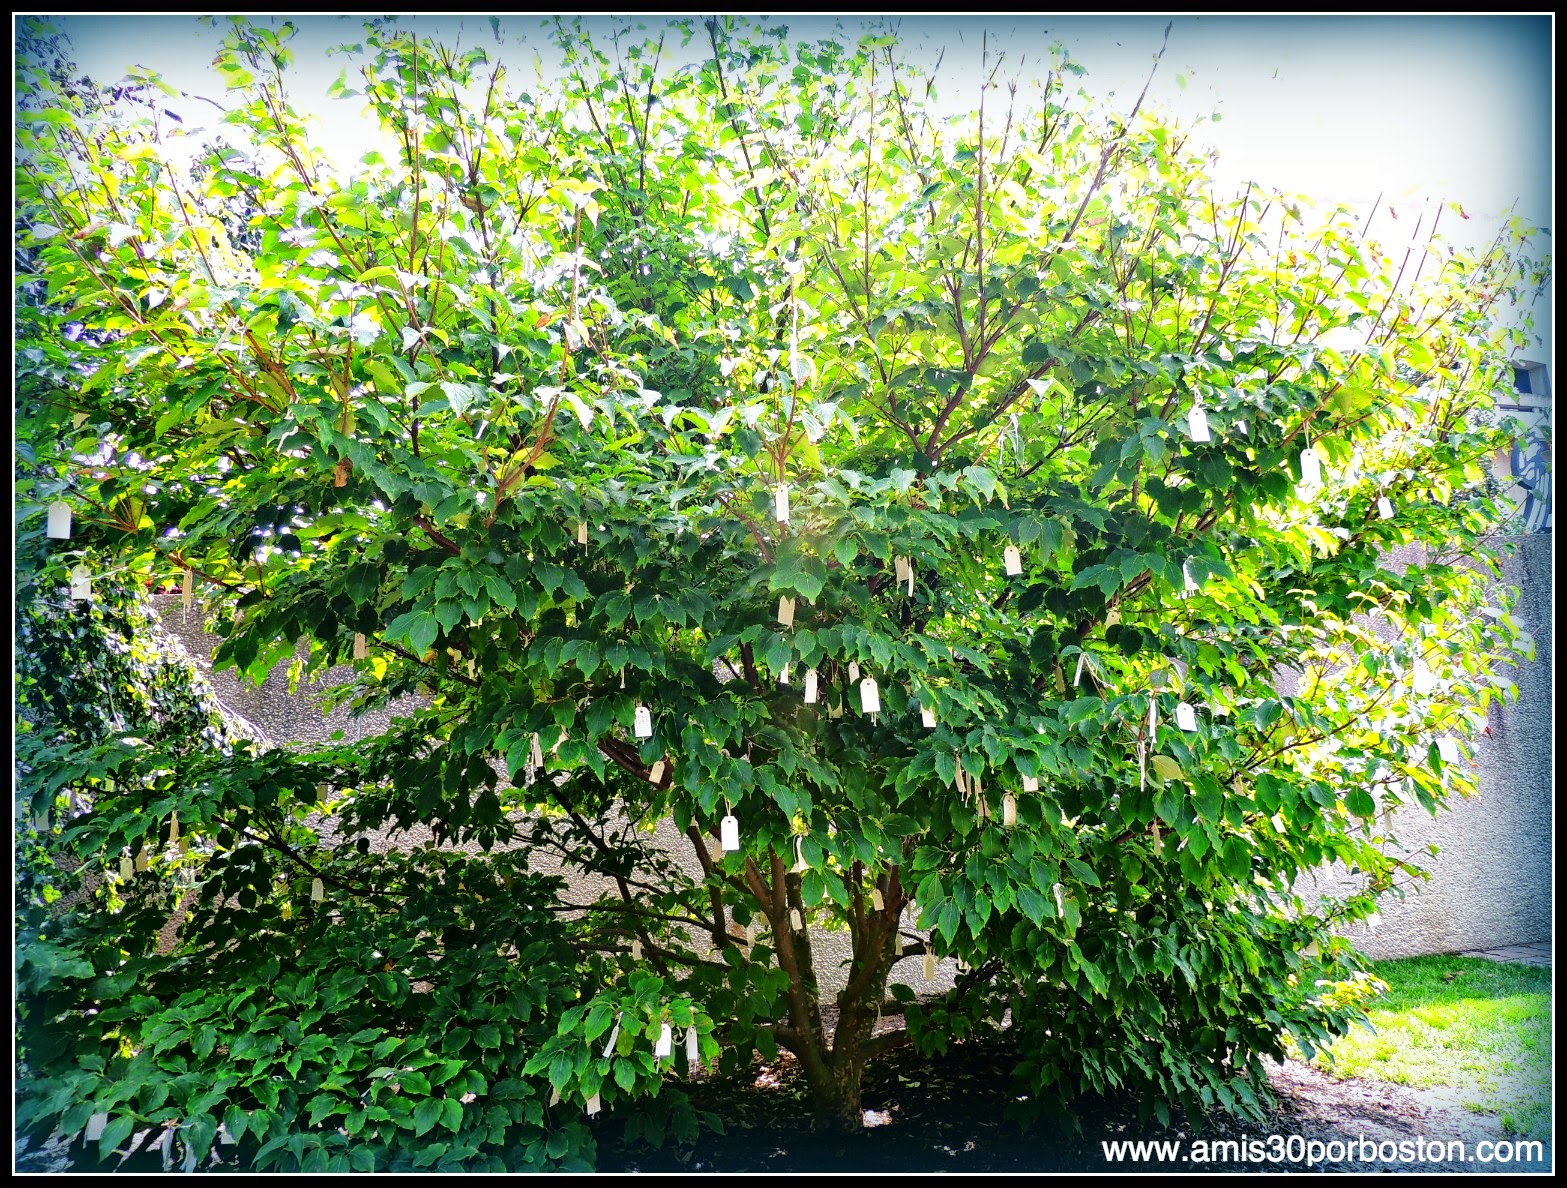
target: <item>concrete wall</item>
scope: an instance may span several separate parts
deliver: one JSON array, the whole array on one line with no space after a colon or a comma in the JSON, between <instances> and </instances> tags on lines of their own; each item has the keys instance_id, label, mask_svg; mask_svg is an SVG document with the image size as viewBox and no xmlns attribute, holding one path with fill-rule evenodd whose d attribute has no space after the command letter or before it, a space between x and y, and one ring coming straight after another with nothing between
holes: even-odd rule
<instances>
[{"instance_id":1,"label":"concrete wall","mask_svg":"<svg viewBox=\"0 0 1567 1188\"><path fill-rule=\"evenodd\" d=\"M1521 693L1516 704L1491 709L1490 733L1477 747L1479 794L1433 819L1416 807L1400 812L1394 829L1402 846L1433 875L1403 901L1385 900L1380 924L1370 931L1357 927L1352 937L1363 951L1378 957L1439 953L1548 940L1552 937L1552 537L1545 534L1510 538L1515 551L1505 565L1506 583L1521 590L1517 613L1536 642L1536 659L1512 675ZM197 612L185 616L175 598L157 600L162 621L204 668L225 707L260 728L272 741L325 741L338 729L351 740L383 731L392 715L383 711L352 719L345 710L324 718L319 702L322 685L289 694L284 670L279 668L259 687L240 682L230 673L211 673L209 660L218 639L203 633ZM812 940L824 985L840 984L849 954L848 935L817 932ZM894 977L931 989L950 984L954 963L941 962L936 987L922 984L918 958L899 964ZM691 868L696 864L687 841L665 821L656 835L663 847ZM1325 890L1347 887L1353 879L1340 868L1316 880ZM421 829L390 838L392 844L417 844L428 836ZM1435 858L1420 852L1432 842L1441 848ZM346 678L349 670L333 670L327 681Z\"/></svg>"}]
</instances>

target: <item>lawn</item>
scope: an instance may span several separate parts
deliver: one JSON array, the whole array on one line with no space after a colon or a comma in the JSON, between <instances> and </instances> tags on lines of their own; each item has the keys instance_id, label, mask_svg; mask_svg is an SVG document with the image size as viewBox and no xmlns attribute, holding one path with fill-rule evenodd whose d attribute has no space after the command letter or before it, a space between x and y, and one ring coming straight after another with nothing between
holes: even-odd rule
<instances>
[{"instance_id":1,"label":"lawn","mask_svg":"<svg viewBox=\"0 0 1567 1188\"><path fill-rule=\"evenodd\" d=\"M1373 972L1390 987L1368 1010L1373 1029L1358 1028L1315 1062L1334 1076L1379 1079L1418 1088L1456 1089L1467 1109L1498 1114L1507 1131L1531 1138L1549 1139L1551 1111L1551 969L1449 955L1376 962Z\"/></svg>"}]
</instances>

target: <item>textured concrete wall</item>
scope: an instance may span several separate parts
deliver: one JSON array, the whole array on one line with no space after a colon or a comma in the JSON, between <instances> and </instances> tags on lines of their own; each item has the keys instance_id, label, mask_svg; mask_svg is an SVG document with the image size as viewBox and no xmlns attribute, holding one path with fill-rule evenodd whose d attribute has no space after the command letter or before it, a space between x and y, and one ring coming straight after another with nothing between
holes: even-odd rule
<instances>
[{"instance_id":1,"label":"textured concrete wall","mask_svg":"<svg viewBox=\"0 0 1567 1188\"><path fill-rule=\"evenodd\" d=\"M1356 929L1352 939L1373 957L1447 952L1551 939L1552 875L1552 538L1548 535L1510 538L1515 550L1505 567L1507 583L1520 589L1517 613L1536 641L1536 659L1512 675L1521 692L1517 703L1491 710L1490 733L1476 748L1480 794L1433 819L1416 807L1399 813L1395 830L1401 845L1433 875L1401 903L1388 899L1375 930ZM385 712L352 718L343 710L324 718L319 702L321 686L290 694L281 667L259 688L242 683L228 673L208 673L223 704L276 741L324 741L339 729L351 740L383 731L391 715ZM164 624L205 667L217 640L203 632L194 611L187 620L175 599L159 600ZM847 934L816 931L812 939L820 976L825 986L841 986L850 953ZM953 962L941 961L936 985L922 984L919 959L906 959L895 968L894 977L933 990L952 983ZM690 869L696 865L688 841L664 821L655 834L662 846ZM1325 890L1348 887L1353 879L1341 868L1316 880ZM421 829L390 838L390 844L417 844L427 837ZM1434 858L1422 852L1432 842L1441 849ZM344 679L348 670L335 670L327 679Z\"/></svg>"}]
</instances>

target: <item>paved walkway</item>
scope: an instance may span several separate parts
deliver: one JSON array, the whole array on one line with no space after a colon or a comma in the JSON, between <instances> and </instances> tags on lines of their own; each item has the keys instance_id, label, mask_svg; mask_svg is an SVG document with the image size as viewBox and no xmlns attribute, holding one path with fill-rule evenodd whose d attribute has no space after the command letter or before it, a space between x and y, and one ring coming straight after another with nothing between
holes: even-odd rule
<instances>
[{"instance_id":1,"label":"paved walkway","mask_svg":"<svg viewBox=\"0 0 1567 1188\"><path fill-rule=\"evenodd\" d=\"M1552 942L1540 942L1531 944L1513 945L1494 949L1466 951L1458 955L1481 958L1503 962L1521 963L1548 968L1552 967Z\"/></svg>"}]
</instances>

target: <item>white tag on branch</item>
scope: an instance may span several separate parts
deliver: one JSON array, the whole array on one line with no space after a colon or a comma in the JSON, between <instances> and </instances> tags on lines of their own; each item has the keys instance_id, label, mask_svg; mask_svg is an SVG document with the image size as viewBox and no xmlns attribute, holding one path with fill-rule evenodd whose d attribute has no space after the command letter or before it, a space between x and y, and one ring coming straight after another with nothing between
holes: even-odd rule
<instances>
[{"instance_id":1,"label":"white tag on branch","mask_svg":"<svg viewBox=\"0 0 1567 1188\"><path fill-rule=\"evenodd\" d=\"M1010 793L1003 795L1002 806L1002 820L1005 828L1010 829L1016 827L1017 813L1017 803L1015 797Z\"/></svg>"},{"instance_id":2,"label":"white tag on branch","mask_svg":"<svg viewBox=\"0 0 1567 1188\"><path fill-rule=\"evenodd\" d=\"M69 503L62 501L55 501L49 505L47 511L46 536L50 539L69 539L71 535L72 512Z\"/></svg>"},{"instance_id":3,"label":"white tag on branch","mask_svg":"<svg viewBox=\"0 0 1567 1188\"><path fill-rule=\"evenodd\" d=\"M630 947L630 957L634 960L640 960L643 955L643 948L640 938L633 938Z\"/></svg>"},{"instance_id":4,"label":"white tag on branch","mask_svg":"<svg viewBox=\"0 0 1567 1188\"><path fill-rule=\"evenodd\" d=\"M831 720L843 717L843 705L841 701L834 700L829 706L828 715Z\"/></svg>"},{"instance_id":5,"label":"white tag on branch","mask_svg":"<svg viewBox=\"0 0 1567 1188\"><path fill-rule=\"evenodd\" d=\"M79 564L71 569L69 575L69 596L72 601L87 600L93 598L91 572L85 565Z\"/></svg>"},{"instance_id":6,"label":"white tag on branch","mask_svg":"<svg viewBox=\"0 0 1567 1188\"><path fill-rule=\"evenodd\" d=\"M1196 731L1198 727L1196 715L1194 707L1189 703L1182 701L1176 706L1176 722L1179 729L1189 732Z\"/></svg>"},{"instance_id":7,"label":"white tag on branch","mask_svg":"<svg viewBox=\"0 0 1567 1188\"><path fill-rule=\"evenodd\" d=\"M577 526L577 543L582 546L588 545L589 541L589 525L584 521L580 521Z\"/></svg>"},{"instance_id":8,"label":"white tag on branch","mask_svg":"<svg viewBox=\"0 0 1567 1188\"><path fill-rule=\"evenodd\" d=\"M687 1031L685 1037L685 1050L689 1068L694 1071L700 1059L699 1037L695 1026L690 1026Z\"/></svg>"},{"instance_id":9,"label":"white tag on branch","mask_svg":"<svg viewBox=\"0 0 1567 1188\"><path fill-rule=\"evenodd\" d=\"M559 1090L552 1087L551 1093L548 1104L551 1107L559 1104L561 1100Z\"/></svg>"},{"instance_id":10,"label":"white tag on branch","mask_svg":"<svg viewBox=\"0 0 1567 1188\"><path fill-rule=\"evenodd\" d=\"M1148 715L1148 731L1150 738L1156 733L1157 727L1157 699L1151 695L1150 697Z\"/></svg>"},{"instance_id":11,"label":"white tag on branch","mask_svg":"<svg viewBox=\"0 0 1567 1188\"><path fill-rule=\"evenodd\" d=\"M966 797L968 793L968 788L967 775L962 765L961 756L957 756L957 761L955 766L954 781L959 793Z\"/></svg>"},{"instance_id":12,"label":"white tag on branch","mask_svg":"<svg viewBox=\"0 0 1567 1188\"><path fill-rule=\"evenodd\" d=\"M720 841L722 849L726 852L737 851L740 847L739 826L737 818L732 814L724 816L720 823Z\"/></svg>"},{"instance_id":13,"label":"white tag on branch","mask_svg":"<svg viewBox=\"0 0 1567 1188\"><path fill-rule=\"evenodd\" d=\"M193 603L194 595L194 572L188 568L183 572L181 595L183 608L188 610Z\"/></svg>"},{"instance_id":14,"label":"white tag on branch","mask_svg":"<svg viewBox=\"0 0 1567 1188\"><path fill-rule=\"evenodd\" d=\"M1022 775L1022 787L1024 792L1031 793L1035 793L1039 791L1039 782L1036 776Z\"/></svg>"},{"instance_id":15,"label":"white tag on branch","mask_svg":"<svg viewBox=\"0 0 1567 1188\"><path fill-rule=\"evenodd\" d=\"M1020 551L1016 546L1008 545L1003 552L1003 556L1005 573L1009 576L1017 576L1023 574L1023 569Z\"/></svg>"},{"instance_id":16,"label":"white tag on branch","mask_svg":"<svg viewBox=\"0 0 1567 1188\"><path fill-rule=\"evenodd\" d=\"M128 880L132 878L134 871L134 864L132 858L128 855L122 855L119 861L119 875L122 880Z\"/></svg>"},{"instance_id":17,"label":"white tag on branch","mask_svg":"<svg viewBox=\"0 0 1567 1188\"><path fill-rule=\"evenodd\" d=\"M988 803L984 798L981 790L975 787L977 819L981 822L989 821L991 815L989 810Z\"/></svg>"},{"instance_id":18,"label":"white tag on branch","mask_svg":"<svg viewBox=\"0 0 1567 1188\"><path fill-rule=\"evenodd\" d=\"M178 840L180 835L180 828L177 813L171 813L169 827L168 841L172 844Z\"/></svg>"},{"instance_id":19,"label":"white tag on branch","mask_svg":"<svg viewBox=\"0 0 1567 1188\"><path fill-rule=\"evenodd\" d=\"M1378 513L1381 519L1385 520L1389 520L1393 519L1395 514L1394 507L1390 499L1384 496L1378 499L1377 504Z\"/></svg>"},{"instance_id":20,"label":"white tag on branch","mask_svg":"<svg viewBox=\"0 0 1567 1188\"><path fill-rule=\"evenodd\" d=\"M544 757L539 734L535 732L531 736L530 749L530 762L533 767L538 768L542 767L544 763Z\"/></svg>"},{"instance_id":21,"label":"white tag on branch","mask_svg":"<svg viewBox=\"0 0 1567 1188\"><path fill-rule=\"evenodd\" d=\"M908 559L907 564L907 569L905 577L906 589L906 596L913 597L914 593L915 573L912 559Z\"/></svg>"},{"instance_id":22,"label":"white tag on branch","mask_svg":"<svg viewBox=\"0 0 1567 1188\"><path fill-rule=\"evenodd\" d=\"M368 658L368 640L366 635L362 633L356 633L353 640L352 655L353 660L361 660Z\"/></svg>"},{"instance_id":23,"label":"white tag on branch","mask_svg":"<svg viewBox=\"0 0 1567 1188\"><path fill-rule=\"evenodd\" d=\"M666 767L664 760L660 759L653 764L649 771L648 778L650 783L654 784L655 786L660 784L665 773Z\"/></svg>"},{"instance_id":24,"label":"white tag on branch","mask_svg":"<svg viewBox=\"0 0 1567 1188\"><path fill-rule=\"evenodd\" d=\"M792 627L794 622L796 607L796 601L793 597L783 596L779 599L777 618L780 625L786 628Z\"/></svg>"},{"instance_id":25,"label":"white tag on branch","mask_svg":"<svg viewBox=\"0 0 1567 1188\"><path fill-rule=\"evenodd\" d=\"M937 725L937 720L934 711L930 707L922 705L920 709L922 724L926 729L934 729Z\"/></svg>"},{"instance_id":26,"label":"white tag on branch","mask_svg":"<svg viewBox=\"0 0 1567 1188\"><path fill-rule=\"evenodd\" d=\"M793 931L797 932L802 931L804 926L801 915L798 909L790 908L790 926Z\"/></svg>"},{"instance_id":27,"label":"white tag on branch","mask_svg":"<svg viewBox=\"0 0 1567 1188\"><path fill-rule=\"evenodd\" d=\"M925 952L923 960L922 974L924 982L934 981L936 976L936 959L934 954L930 952Z\"/></svg>"},{"instance_id":28,"label":"white tag on branch","mask_svg":"<svg viewBox=\"0 0 1567 1188\"><path fill-rule=\"evenodd\" d=\"M1073 680L1073 686L1077 687L1080 683L1086 661L1086 653L1080 653Z\"/></svg>"},{"instance_id":29,"label":"white tag on branch","mask_svg":"<svg viewBox=\"0 0 1567 1188\"><path fill-rule=\"evenodd\" d=\"M1156 858L1162 855L1163 844L1162 841L1162 833L1157 818L1152 822L1153 849L1153 853Z\"/></svg>"},{"instance_id":30,"label":"white tag on branch","mask_svg":"<svg viewBox=\"0 0 1567 1188\"><path fill-rule=\"evenodd\" d=\"M881 708L878 685L874 678L867 677L860 683L860 692L863 713L876 714L880 712Z\"/></svg>"},{"instance_id":31,"label":"white tag on branch","mask_svg":"<svg viewBox=\"0 0 1567 1188\"><path fill-rule=\"evenodd\" d=\"M96 1141L101 1137L105 1130L110 1116L105 1112L97 1112L88 1117L83 1138L87 1141Z\"/></svg>"},{"instance_id":32,"label":"white tag on branch","mask_svg":"<svg viewBox=\"0 0 1567 1188\"><path fill-rule=\"evenodd\" d=\"M323 881L318 877L314 877L311 883L310 897L313 902L322 902L324 899L324 886Z\"/></svg>"},{"instance_id":33,"label":"white tag on branch","mask_svg":"<svg viewBox=\"0 0 1567 1188\"><path fill-rule=\"evenodd\" d=\"M847 669L848 681L852 684L860 681L860 669L857 662L851 662Z\"/></svg>"},{"instance_id":34,"label":"white tag on branch","mask_svg":"<svg viewBox=\"0 0 1567 1188\"><path fill-rule=\"evenodd\" d=\"M656 1043L654 1055L656 1059L664 1059L672 1056L673 1048L673 1035L671 1023L666 1022L661 1025L660 1033Z\"/></svg>"},{"instance_id":35,"label":"white tag on branch","mask_svg":"<svg viewBox=\"0 0 1567 1188\"><path fill-rule=\"evenodd\" d=\"M1105 618L1104 625L1106 629L1119 625L1122 620L1121 612L1118 607L1111 607L1108 611Z\"/></svg>"},{"instance_id":36,"label":"white tag on branch","mask_svg":"<svg viewBox=\"0 0 1567 1188\"><path fill-rule=\"evenodd\" d=\"M1439 756L1445 763L1454 764L1460 762L1460 753L1456 742L1453 738L1444 736L1437 739L1436 744Z\"/></svg>"},{"instance_id":37,"label":"white tag on branch","mask_svg":"<svg viewBox=\"0 0 1567 1188\"><path fill-rule=\"evenodd\" d=\"M804 675L804 703L809 704L815 704L818 700L818 674L816 668L810 668Z\"/></svg>"},{"instance_id":38,"label":"white tag on branch","mask_svg":"<svg viewBox=\"0 0 1567 1188\"><path fill-rule=\"evenodd\" d=\"M611 1057L614 1053L620 1030L622 1014L617 1013L603 1052L605 1058Z\"/></svg>"},{"instance_id":39,"label":"white tag on branch","mask_svg":"<svg viewBox=\"0 0 1567 1188\"><path fill-rule=\"evenodd\" d=\"M634 734L637 739L651 738L653 731L651 715L649 708L643 705L639 705L635 708L634 717Z\"/></svg>"},{"instance_id":40,"label":"white tag on branch","mask_svg":"<svg viewBox=\"0 0 1567 1188\"><path fill-rule=\"evenodd\" d=\"M140 872L145 872L149 866L149 850L145 843L137 854L135 859L134 866L135 871Z\"/></svg>"},{"instance_id":41,"label":"white tag on branch","mask_svg":"<svg viewBox=\"0 0 1567 1188\"><path fill-rule=\"evenodd\" d=\"M885 908L885 903L883 895L878 886L871 889L871 899L873 910L882 912Z\"/></svg>"},{"instance_id":42,"label":"white tag on branch","mask_svg":"<svg viewBox=\"0 0 1567 1188\"><path fill-rule=\"evenodd\" d=\"M788 524L790 520L790 497L788 484L784 483L775 484L774 491L775 517L780 524Z\"/></svg>"},{"instance_id":43,"label":"white tag on branch","mask_svg":"<svg viewBox=\"0 0 1567 1188\"><path fill-rule=\"evenodd\" d=\"M910 563L909 558L902 556L895 556L893 560L895 579L900 585L908 580L910 573Z\"/></svg>"},{"instance_id":44,"label":"white tag on branch","mask_svg":"<svg viewBox=\"0 0 1567 1188\"><path fill-rule=\"evenodd\" d=\"M585 1108L585 1113L589 1116L595 1116L601 1111L601 1101L599 1093L595 1093L586 1099Z\"/></svg>"},{"instance_id":45,"label":"white tag on branch","mask_svg":"<svg viewBox=\"0 0 1567 1188\"><path fill-rule=\"evenodd\" d=\"M793 838L794 860L790 873L804 874L809 868L803 856L803 838L798 836Z\"/></svg>"},{"instance_id":46,"label":"white tag on branch","mask_svg":"<svg viewBox=\"0 0 1567 1188\"><path fill-rule=\"evenodd\" d=\"M1137 756L1139 772L1139 791L1146 790L1147 778L1147 754L1144 740L1139 740L1137 747Z\"/></svg>"},{"instance_id":47,"label":"white tag on branch","mask_svg":"<svg viewBox=\"0 0 1567 1188\"><path fill-rule=\"evenodd\" d=\"M1064 916L1066 900L1064 886L1058 882L1054 884L1052 889L1057 909L1059 915Z\"/></svg>"},{"instance_id":48,"label":"white tag on branch","mask_svg":"<svg viewBox=\"0 0 1567 1188\"><path fill-rule=\"evenodd\" d=\"M1312 491L1322 486L1322 470L1320 457L1314 447L1307 446L1300 456L1301 479L1300 484L1301 488Z\"/></svg>"},{"instance_id":49,"label":"white tag on branch","mask_svg":"<svg viewBox=\"0 0 1567 1188\"><path fill-rule=\"evenodd\" d=\"M1196 443L1205 443L1210 441L1211 437L1205 410L1199 406L1194 406L1190 411L1188 417L1188 427L1190 440Z\"/></svg>"}]
</instances>

